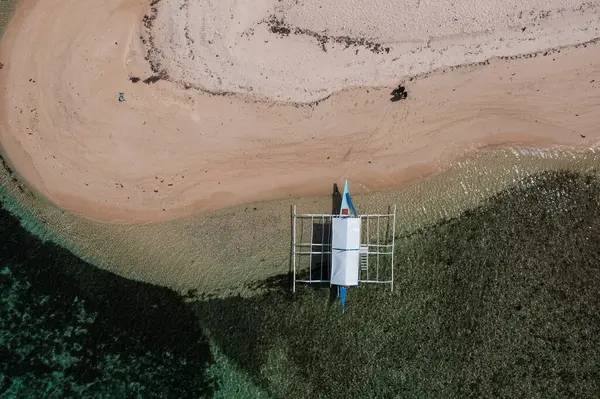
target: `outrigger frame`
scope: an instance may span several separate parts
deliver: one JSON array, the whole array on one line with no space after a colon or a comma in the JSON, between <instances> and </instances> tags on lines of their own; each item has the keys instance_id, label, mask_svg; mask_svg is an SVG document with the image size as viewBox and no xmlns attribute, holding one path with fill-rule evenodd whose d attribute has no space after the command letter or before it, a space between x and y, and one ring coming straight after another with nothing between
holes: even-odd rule
<instances>
[{"instance_id":1,"label":"outrigger frame","mask_svg":"<svg viewBox=\"0 0 600 399\"><path fill-rule=\"evenodd\" d=\"M393 292L394 286L394 257L396 216L397 208L394 204L388 213L357 215L349 194L342 197L342 203L340 215L328 214L310 214L298 213L295 204L291 208L292 230L292 239L291 258L293 273L292 292L296 292L296 283L317 284L331 283L331 233L332 219L338 217L348 217L351 209L354 216L361 219L361 235L359 283L388 284ZM299 260L308 255L308 278L298 278L298 273L301 266ZM385 267L383 259L389 258L390 273L385 277L380 267ZM309 241L304 237L305 225L309 221ZM375 273L370 272L370 262L371 258L375 263ZM317 275L313 276L313 262L318 263ZM315 226L320 229L319 233L315 238ZM346 181L344 195L348 192L348 185ZM302 225L298 235L298 228L300 223Z\"/></svg>"}]
</instances>

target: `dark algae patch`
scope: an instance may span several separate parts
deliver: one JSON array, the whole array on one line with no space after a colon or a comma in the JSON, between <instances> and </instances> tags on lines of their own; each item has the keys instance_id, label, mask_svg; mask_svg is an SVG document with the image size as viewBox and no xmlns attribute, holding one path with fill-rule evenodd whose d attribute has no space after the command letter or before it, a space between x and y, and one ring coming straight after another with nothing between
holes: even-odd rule
<instances>
[{"instance_id":1,"label":"dark algae patch","mask_svg":"<svg viewBox=\"0 0 600 399\"><path fill-rule=\"evenodd\" d=\"M162 79L167 79L168 77L167 75L163 73L159 73L151 76L143 80L143 83L148 84L155 83Z\"/></svg>"},{"instance_id":2,"label":"dark algae patch","mask_svg":"<svg viewBox=\"0 0 600 399\"><path fill-rule=\"evenodd\" d=\"M93 267L57 245L42 242L22 228L17 218L0 207L0 378L0 397L89 398L109 397L116 398L189 398L212 397L213 383L203 372L213 362L207 342L195 316L178 295L168 289L124 279L108 272Z\"/></svg>"},{"instance_id":3,"label":"dark algae patch","mask_svg":"<svg viewBox=\"0 0 600 399\"><path fill-rule=\"evenodd\" d=\"M273 289L268 293L251 298L212 299L198 304L203 326L212 333L223 352L277 398L334 398L458 397L597 398L600 394L600 182L596 177L560 172L547 172L535 176L489 199L481 206L453 219L398 237L395 292L371 286L349 289L345 315L341 314L339 301L332 302L328 289L302 286L295 296L278 288L284 278L273 280Z\"/></svg>"},{"instance_id":4,"label":"dark algae patch","mask_svg":"<svg viewBox=\"0 0 600 399\"><path fill-rule=\"evenodd\" d=\"M384 45L368 39L359 37L340 36L330 35L313 31L308 29L292 26L282 19L272 15L269 19L262 22L269 24L269 32L283 37L287 37L291 34L309 36L314 38L319 45L323 52L327 52L326 43L332 43L343 44L345 49L352 47L362 47L376 54L384 53L389 55L390 47Z\"/></svg>"}]
</instances>

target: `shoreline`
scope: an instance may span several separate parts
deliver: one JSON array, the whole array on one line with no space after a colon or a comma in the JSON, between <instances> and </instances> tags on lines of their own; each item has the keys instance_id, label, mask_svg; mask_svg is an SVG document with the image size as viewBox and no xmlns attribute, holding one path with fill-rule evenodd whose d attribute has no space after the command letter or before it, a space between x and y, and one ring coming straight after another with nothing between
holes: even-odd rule
<instances>
[{"instance_id":1,"label":"shoreline","mask_svg":"<svg viewBox=\"0 0 600 399\"><path fill-rule=\"evenodd\" d=\"M99 222L66 212L48 201L40 200L25 187L20 187L6 171L0 170L0 181L7 190L6 195L12 213L20 215L22 225L45 241L52 241L68 249L97 266L127 278L169 287L181 293L194 289L209 295L250 295L255 283L289 271L290 206L295 204L302 213L323 213L331 208L331 197L307 197L258 203L215 211L164 222L132 225ZM600 152L589 150L582 153L557 149L548 150L511 148L490 150L459 162L446 171L420 180L399 190L352 195L360 213L379 213L394 204L398 205L398 234L404 235L446 220L452 220L469 210L476 209L498 193L545 171L562 171L598 175Z\"/></svg>"},{"instance_id":2,"label":"shoreline","mask_svg":"<svg viewBox=\"0 0 600 399\"><path fill-rule=\"evenodd\" d=\"M60 54L72 54L65 66L52 53L51 37L42 41L34 60L12 52L12 47L33 48L37 34L20 34L21 27L49 19L44 3L20 4L1 45L5 68L0 71L0 81L5 84L0 131L0 151L11 168L43 197L71 213L104 222L134 224L164 221L260 201L330 194L331 184L350 179L356 193L397 189L438 171L458 160L474 155L481 149L508 145L544 148L563 146L583 150L596 147L600 140L598 100L600 96L600 56L598 38L566 48L539 51L537 56L526 55L496 58L473 65L446 68L409 79L409 100L399 103L389 103L389 88L375 87L349 88L333 94L315 106L251 102L237 96L216 96L190 92L160 80L154 84L132 83L126 80L136 71L149 70L139 58L135 32L140 26L135 17L145 5L114 0L122 13L110 20L117 30L101 38L115 40L112 48L102 43L100 54L83 65L78 57L89 53L87 39L55 50ZM117 103L115 93L126 90L127 102ZM90 32L101 26L101 17Z\"/></svg>"},{"instance_id":3,"label":"shoreline","mask_svg":"<svg viewBox=\"0 0 600 399\"><path fill-rule=\"evenodd\" d=\"M157 210L149 210L142 212L137 211L135 219L131 219L131 211L112 207L92 206L87 198L54 198L48 197L22 177L8 161L0 145L0 158L16 183L21 187L25 184L29 193L38 201L43 201L75 216L96 222L120 225L142 225L175 221L220 211L236 210L245 206L265 204L293 199L315 198L324 199L330 195L333 184L341 184L342 180L327 182L320 187L311 189L305 187L309 184L297 187L289 186L284 189L288 195L280 196L269 192L245 202L230 202L225 206L206 206L198 210L199 206L195 205L177 210L157 214ZM406 189L412 185L417 184L433 176L450 171L455 164L475 159L491 151L509 149L541 151L547 150L570 151L583 155L586 151L600 149L600 141L592 146L576 147L535 140L529 142L525 140L515 141L506 140L501 143L486 144L480 143L471 143L477 148L469 150L462 154L439 159L435 162L426 165L418 164L411 166L395 175L384 176L381 180L394 183L377 187L365 186L363 182L352 180L353 193L358 196L373 193L386 193ZM71 204L77 203L77 207L69 208L61 205L61 203ZM79 207L85 207L85 213L79 213ZM435 166L443 163L443 167Z\"/></svg>"}]
</instances>

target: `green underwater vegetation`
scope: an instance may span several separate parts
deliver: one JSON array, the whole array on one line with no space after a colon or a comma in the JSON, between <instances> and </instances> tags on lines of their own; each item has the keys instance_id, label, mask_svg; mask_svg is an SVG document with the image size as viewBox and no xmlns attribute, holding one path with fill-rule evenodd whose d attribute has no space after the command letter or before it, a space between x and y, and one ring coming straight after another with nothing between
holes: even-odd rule
<instances>
[{"instance_id":1,"label":"green underwater vegetation","mask_svg":"<svg viewBox=\"0 0 600 399\"><path fill-rule=\"evenodd\" d=\"M295 294L289 293L289 275L272 277L253 296L187 300L168 289L125 279L92 266L65 249L29 233L14 215L0 209L0 397L159 397L277 398L515 397L600 397L600 180L593 176L558 171L537 173L458 216L396 237L395 290L365 285L349 290L345 314L341 313L339 301L327 287L301 286Z\"/></svg>"}]
</instances>

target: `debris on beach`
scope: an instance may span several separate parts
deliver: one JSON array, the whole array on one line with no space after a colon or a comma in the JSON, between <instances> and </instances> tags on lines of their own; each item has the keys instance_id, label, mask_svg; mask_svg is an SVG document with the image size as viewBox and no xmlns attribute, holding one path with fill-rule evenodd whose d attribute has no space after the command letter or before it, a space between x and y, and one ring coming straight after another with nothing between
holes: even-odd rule
<instances>
[{"instance_id":1,"label":"debris on beach","mask_svg":"<svg viewBox=\"0 0 600 399\"><path fill-rule=\"evenodd\" d=\"M393 102L394 102L408 98L407 97L407 92L405 87L401 85L400 85L390 93L393 97L389 100Z\"/></svg>"},{"instance_id":2,"label":"debris on beach","mask_svg":"<svg viewBox=\"0 0 600 399\"><path fill-rule=\"evenodd\" d=\"M123 102L125 101L124 94L125 93L119 93L119 102Z\"/></svg>"}]
</instances>

